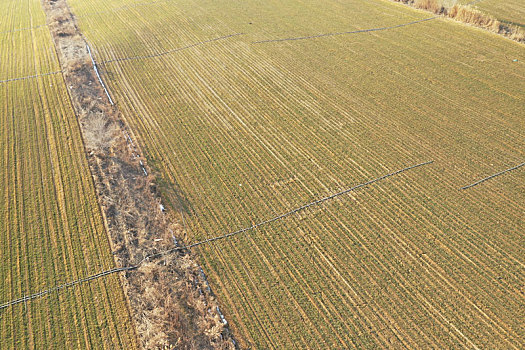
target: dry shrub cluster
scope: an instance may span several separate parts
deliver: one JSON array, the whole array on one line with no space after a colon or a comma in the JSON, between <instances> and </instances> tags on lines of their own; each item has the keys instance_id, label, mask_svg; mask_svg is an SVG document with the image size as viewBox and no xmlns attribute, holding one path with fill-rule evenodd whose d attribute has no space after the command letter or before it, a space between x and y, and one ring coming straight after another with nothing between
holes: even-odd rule
<instances>
[{"instance_id":1,"label":"dry shrub cluster","mask_svg":"<svg viewBox=\"0 0 525 350\"><path fill-rule=\"evenodd\" d=\"M150 170L145 177L142 166L146 166L146 159L140 156L141 151L124 137L125 125L118 109L110 104L95 75L85 42L77 27L65 0L42 0L71 100L79 120L91 170L115 260L118 266L136 265L144 257L173 247L173 236L181 237L182 228L177 223L159 208L160 197ZM139 343L146 349L174 348L181 349L233 349L234 345L228 329L222 322L217 310L218 303L209 289L203 287L206 283L200 274L200 269L188 251L143 263L139 269L121 274L121 280L129 302L130 313L135 322Z\"/></svg>"},{"instance_id":2,"label":"dry shrub cluster","mask_svg":"<svg viewBox=\"0 0 525 350\"><path fill-rule=\"evenodd\" d=\"M497 19L492 16L485 14L480 11L469 6L462 6L457 4L448 10L447 17L453 18L459 21L477 26L494 30L498 30L500 23Z\"/></svg>"},{"instance_id":3,"label":"dry shrub cluster","mask_svg":"<svg viewBox=\"0 0 525 350\"><path fill-rule=\"evenodd\" d=\"M111 146L116 134L117 130L116 126L102 113L90 113L90 117L86 118L85 125L84 139L86 147L91 151L96 150L108 149Z\"/></svg>"},{"instance_id":4,"label":"dry shrub cluster","mask_svg":"<svg viewBox=\"0 0 525 350\"><path fill-rule=\"evenodd\" d=\"M394 0L414 7L420 9L426 10L436 14L442 15L464 23L485 29L495 33L501 34L519 42L525 42L525 30L519 26L503 23L494 17L468 5L463 5L457 4L457 0Z\"/></svg>"},{"instance_id":5,"label":"dry shrub cluster","mask_svg":"<svg viewBox=\"0 0 525 350\"><path fill-rule=\"evenodd\" d=\"M148 263L138 272L158 278L164 274L163 270L168 269L176 277L174 283L144 286L140 294L140 300L143 304L145 322L141 323L138 328L139 333L145 334L148 340L144 347L148 349L158 347L168 347L196 349L234 349L233 344L224 341L227 330L216 311L216 301L213 296L209 297L205 294L206 288L203 288L205 281L200 277L198 265L187 254L174 257L169 257L161 263ZM164 322L169 322L169 327L172 331L167 338L160 333L153 323ZM188 334L199 334L200 331L202 336L198 337L188 337Z\"/></svg>"},{"instance_id":6,"label":"dry shrub cluster","mask_svg":"<svg viewBox=\"0 0 525 350\"><path fill-rule=\"evenodd\" d=\"M450 18L454 19L458 21L482 28L486 29L492 32L504 35L519 42L525 42L525 31L521 28L519 26L506 24L501 22L492 16L484 13L468 5L460 5L456 4L451 7L446 9L446 15Z\"/></svg>"},{"instance_id":7,"label":"dry shrub cluster","mask_svg":"<svg viewBox=\"0 0 525 350\"><path fill-rule=\"evenodd\" d=\"M445 8L442 1L438 0L415 0L413 4L413 6L419 9L422 9L430 11L434 13L439 14L443 13L445 10Z\"/></svg>"}]
</instances>

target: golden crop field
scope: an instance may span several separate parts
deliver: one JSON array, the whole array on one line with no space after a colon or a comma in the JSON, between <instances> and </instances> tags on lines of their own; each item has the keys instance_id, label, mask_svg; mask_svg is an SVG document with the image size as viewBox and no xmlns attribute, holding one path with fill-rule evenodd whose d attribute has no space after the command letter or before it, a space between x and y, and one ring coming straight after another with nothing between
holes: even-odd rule
<instances>
[{"instance_id":1,"label":"golden crop field","mask_svg":"<svg viewBox=\"0 0 525 350\"><path fill-rule=\"evenodd\" d=\"M114 265L83 146L79 128L61 73L7 82L3 80L60 71L54 47L39 0L20 1L9 0L0 2L0 11L3 15L0 29L0 163L0 304L113 267ZM102 280L98 280L27 302L0 309L0 349L95 349L136 348L136 338L123 292L117 274Z\"/></svg>"},{"instance_id":2,"label":"golden crop field","mask_svg":"<svg viewBox=\"0 0 525 350\"><path fill-rule=\"evenodd\" d=\"M484 12L492 15L501 21L522 26L525 26L525 3L520 0L482 0L475 3L474 6ZM461 1L461 3L468 3L472 1Z\"/></svg>"},{"instance_id":3,"label":"golden crop field","mask_svg":"<svg viewBox=\"0 0 525 350\"><path fill-rule=\"evenodd\" d=\"M525 193L523 169L463 191L458 188L524 161L524 46L494 34L449 20L437 19L380 31L340 34L357 30L390 27L430 17L428 13L388 1L280 1L182 0L178 1L70 0L69 4L100 65L109 90L162 180L164 197L184 218L188 243L226 233L269 219L306 203L411 164L434 159L434 164L394 177L338 199L240 235L199 247L196 252L241 347L268 348L478 348L521 348L525 347L523 217Z\"/></svg>"}]
</instances>

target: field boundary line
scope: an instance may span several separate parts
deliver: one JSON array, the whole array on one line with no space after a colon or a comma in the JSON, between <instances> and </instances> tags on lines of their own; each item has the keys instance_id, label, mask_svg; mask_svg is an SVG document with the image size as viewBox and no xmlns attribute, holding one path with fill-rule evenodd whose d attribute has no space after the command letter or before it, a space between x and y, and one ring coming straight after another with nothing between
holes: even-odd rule
<instances>
[{"instance_id":1,"label":"field boundary line","mask_svg":"<svg viewBox=\"0 0 525 350\"><path fill-rule=\"evenodd\" d=\"M148 255L134 265L106 270L90 276L60 285L29 295L0 304L0 310L4 309L8 307L40 297L62 289L70 287L109 275L118 272L134 270L140 268L143 263L179 251L187 250L202 245L234 236L257 228L263 225L268 224L287 217L293 214L306 209L312 206L317 205L337 197L386 179L412 169L433 163L435 161L432 160L407 167L390 173L366 182L357 185L336 193L311 202L272 218L242 229L229 233L200 241L184 246L178 246L171 249Z\"/></svg>"},{"instance_id":2,"label":"field boundary line","mask_svg":"<svg viewBox=\"0 0 525 350\"><path fill-rule=\"evenodd\" d=\"M272 39L256 41L252 42L252 44L257 44L274 42L293 41L302 40L341 35L362 33L388 30L402 27L419 23L432 20L441 17L439 16L434 16L419 20L413 21L392 26L375 28L368 29L364 29L352 31L341 32L327 33L309 36L297 37L286 38L278 39Z\"/></svg>"},{"instance_id":3,"label":"field boundary line","mask_svg":"<svg viewBox=\"0 0 525 350\"><path fill-rule=\"evenodd\" d=\"M103 61L100 63L106 63L126 61L133 60L143 59L157 57L176 52L184 50L215 41L223 40L229 38L247 34L245 33L235 33L224 36L203 41L192 44L187 46L174 49L154 54L141 56L134 56L121 58L117 58Z\"/></svg>"},{"instance_id":4,"label":"field boundary line","mask_svg":"<svg viewBox=\"0 0 525 350\"><path fill-rule=\"evenodd\" d=\"M482 183L495 177L499 176L503 174L519 168L525 166L525 162L515 166L502 171L484 178L478 181L468 185L461 187L460 190L463 190L468 189Z\"/></svg>"},{"instance_id":5,"label":"field boundary line","mask_svg":"<svg viewBox=\"0 0 525 350\"><path fill-rule=\"evenodd\" d=\"M63 73L63 71L54 71L52 72L51 72L39 74L28 76L21 77L8 79L4 80L0 80L0 83L4 83L16 81L31 79L40 77Z\"/></svg>"}]
</instances>

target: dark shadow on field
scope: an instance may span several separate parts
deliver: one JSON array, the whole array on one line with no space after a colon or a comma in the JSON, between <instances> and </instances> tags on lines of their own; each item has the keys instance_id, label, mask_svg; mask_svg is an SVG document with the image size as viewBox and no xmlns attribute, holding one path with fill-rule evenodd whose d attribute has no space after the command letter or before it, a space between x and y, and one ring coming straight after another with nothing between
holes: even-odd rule
<instances>
[{"instance_id":1,"label":"dark shadow on field","mask_svg":"<svg viewBox=\"0 0 525 350\"><path fill-rule=\"evenodd\" d=\"M155 173L156 181L158 186L157 190L162 198L165 200L168 207L176 212L180 212L189 215L193 212L193 207L186 194L182 190L179 184L168 178L160 168L159 165L162 161L146 156L150 169Z\"/></svg>"}]
</instances>

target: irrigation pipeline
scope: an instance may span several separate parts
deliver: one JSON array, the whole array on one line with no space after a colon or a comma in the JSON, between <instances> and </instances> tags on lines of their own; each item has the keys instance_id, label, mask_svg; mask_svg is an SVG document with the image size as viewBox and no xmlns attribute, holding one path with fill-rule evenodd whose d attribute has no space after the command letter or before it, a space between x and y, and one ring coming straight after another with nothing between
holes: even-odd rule
<instances>
[{"instance_id":1,"label":"irrigation pipeline","mask_svg":"<svg viewBox=\"0 0 525 350\"><path fill-rule=\"evenodd\" d=\"M102 80L98 70L96 62L91 52L91 50L89 46L86 41L86 46L87 50L92 62L93 68L97 77L107 96L111 105L115 105L114 104L105 85Z\"/></svg>"},{"instance_id":2,"label":"irrigation pipeline","mask_svg":"<svg viewBox=\"0 0 525 350\"><path fill-rule=\"evenodd\" d=\"M0 83L4 83L22 80L31 79L46 76L50 75L59 74L63 73L63 71L53 71L55 72L51 72L40 74L28 76L15 78L4 80L0 80Z\"/></svg>"},{"instance_id":3,"label":"irrigation pipeline","mask_svg":"<svg viewBox=\"0 0 525 350\"><path fill-rule=\"evenodd\" d=\"M252 42L252 44L257 44L273 42L290 41L310 39L348 34L353 34L369 32L380 31L402 27L435 19L439 17L439 16L432 17L393 26L360 30L344 32L329 33L310 36L290 38L265 40ZM161 56L188 49L205 44L237 36L245 35L247 33L236 33L199 42L186 46L150 55L125 57L106 60L101 62L103 64L114 62L119 62L133 60L152 58ZM97 64L92 54L89 46L86 41L86 47L94 68L95 73L107 96L111 104L114 104L105 85L102 80L98 70ZM62 73L61 71L24 77L5 80L0 81L0 83L39 77L40 76Z\"/></svg>"},{"instance_id":4,"label":"irrigation pipeline","mask_svg":"<svg viewBox=\"0 0 525 350\"><path fill-rule=\"evenodd\" d=\"M525 166L525 162L518 165L502 171L495 174L489 176L471 184L460 188L460 190L464 190L475 186L481 183L503 174L519 168Z\"/></svg>"},{"instance_id":5,"label":"irrigation pipeline","mask_svg":"<svg viewBox=\"0 0 525 350\"><path fill-rule=\"evenodd\" d=\"M234 232L201 241L187 246L188 249L207 243L230 237L247 231L255 229L263 225L268 224L286 217L308 208L322 203L337 197L367 186L385 179L415 168L433 163L433 161L428 161L399 170L355 186L337 193L317 200L309 203L297 208L275 217L251 226L239 230Z\"/></svg>"},{"instance_id":6,"label":"irrigation pipeline","mask_svg":"<svg viewBox=\"0 0 525 350\"><path fill-rule=\"evenodd\" d=\"M21 28L5 31L0 32L0 34L9 33L17 32L21 31L37 29L43 27L48 26L48 24L44 24L40 25L37 25L37 26Z\"/></svg>"},{"instance_id":7,"label":"irrigation pipeline","mask_svg":"<svg viewBox=\"0 0 525 350\"><path fill-rule=\"evenodd\" d=\"M118 62L125 61L143 59L157 57L176 52L184 50L191 48L208 43L226 39L229 38L242 35L245 35L245 33L236 33L232 34L199 42L183 47L170 50L154 54L141 56L136 56L120 58L112 59L101 62L103 63Z\"/></svg>"},{"instance_id":8,"label":"irrigation pipeline","mask_svg":"<svg viewBox=\"0 0 525 350\"><path fill-rule=\"evenodd\" d=\"M349 34L353 34L362 33L368 32L381 31L398 28L419 23L432 20L437 18L440 16L434 16L428 18L392 26L359 30L343 32L328 33L309 36L278 39L274 39L264 40L252 42L252 44L257 44L273 42L291 41L311 39Z\"/></svg>"},{"instance_id":9,"label":"irrigation pipeline","mask_svg":"<svg viewBox=\"0 0 525 350\"><path fill-rule=\"evenodd\" d=\"M116 268L109 270L64 284L30 295L4 303L0 305L0 310L4 309L8 307L40 297L60 290L69 287L106 276L114 273L138 269L145 262L150 261L173 253L179 251L188 250L195 247L234 236L257 228L264 225L280 220L298 212L340 196L396 175L412 169L433 163L433 160L408 167L396 171L357 185L329 196L319 199L289 211L280 215L245 228L226 234L207 239L188 245L175 247L171 249L152 254L145 257L136 264L131 266Z\"/></svg>"},{"instance_id":10,"label":"irrigation pipeline","mask_svg":"<svg viewBox=\"0 0 525 350\"><path fill-rule=\"evenodd\" d=\"M118 272L123 271L132 270L137 268L135 265L130 267L122 267L104 271L94 275L89 276L85 278L76 280L65 284L59 285L49 289L41 291L37 293L19 298L0 305L0 310L16 304L28 301L33 299L38 298L51 293L79 284Z\"/></svg>"}]
</instances>

